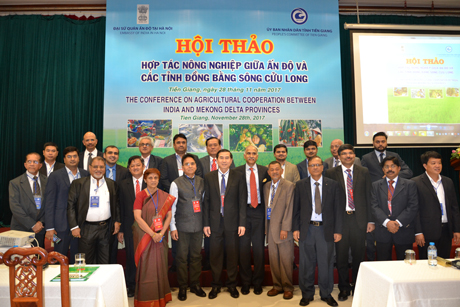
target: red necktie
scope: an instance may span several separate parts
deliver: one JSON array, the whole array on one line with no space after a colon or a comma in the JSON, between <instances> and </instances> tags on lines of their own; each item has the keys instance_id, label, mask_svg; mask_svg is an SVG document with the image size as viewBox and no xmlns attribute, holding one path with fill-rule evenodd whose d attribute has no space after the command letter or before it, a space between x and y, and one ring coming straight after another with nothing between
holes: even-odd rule
<instances>
[{"instance_id":1,"label":"red necktie","mask_svg":"<svg viewBox=\"0 0 460 307\"><path fill-rule=\"evenodd\" d=\"M136 180L136 189L135 187L136 191L135 189L136 196L140 191L140 187L139 180Z\"/></svg>"},{"instance_id":2,"label":"red necktie","mask_svg":"<svg viewBox=\"0 0 460 307\"><path fill-rule=\"evenodd\" d=\"M216 160L217 159L213 158L212 167L212 171L216 170L217 168L216 164Z\"/></svg>"},{"instance_id":3,"label":"red necktie","mask_svg":"<svg viewBox=\"0 0 460 307\"><path fill-rule=\"evenodd\" d=\"M256 208L258 205L257 188L255 175L253 171L253 168L250 168L251 172L250 177L250 187L251 199L251 203L252 207Z\"/></svg>"},{"instance_id":4,"label":"red necktie","mask_svg":"<svg viewBox=\"0 0 460 307\"><path fill-rule=\"evenodd\" d=\"M388 199L388 206L390 213L391 214L392 214L391 201L394 193L394 189L393 185L394 181L392 180L389 181Z\"/></svg>"}]
</instances>

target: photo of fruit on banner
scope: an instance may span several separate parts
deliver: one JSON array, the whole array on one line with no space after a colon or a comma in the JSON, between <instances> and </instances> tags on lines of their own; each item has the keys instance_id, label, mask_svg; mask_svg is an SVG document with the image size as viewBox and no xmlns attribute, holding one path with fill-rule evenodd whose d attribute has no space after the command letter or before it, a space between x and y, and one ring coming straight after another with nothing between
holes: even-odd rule
<instances>
[{"instance_id":1,"label":"photo of fruit on banner","mask_svg":"<svg viewBox=\"0 0 460 307\"><path fill-rule=\"evenodd\" d=\"M172 120L128 120L127 130L128 134L127 139L127 147L138 147L139 143L139 138L146 136L152 137L154 140L154 147L159 148L172 147Z\"/></svg>"},{"instance_id":2,"label":"photo of fruit on banner","mask_svg":"<svg viewBox=\"0 0 460 307\"><path fill-rule=\"evenodd\" d=\"M237 152L244 152L245 148L250 145L253 145L257 147L259 152L271 151L273 150L272 129L272 125L256 124L229 124L230 138L230 150Z\"/></svg>"},{"instance_id":3,"label":"photo of fruit on banner","mask_svg":"<svg viewBox=\"0 0 460 307\"><path fill-rule=\"evenodd\" d=\"M321 120L279 120L279 144L283 144L289 147L303 147L303 145L306 141L311 140L315 141L318 147L323 147L323 141Z\"/></svg>"},{"instance_id":4,"label":"photo of fruit on banner","mask_svg":"<svg viewBox=\"0 0 460 307\"><path fill-rule=\"evenodd\" d=\"M187 152L206 152L206 140L212 137L215 137L221 140L222 149L224 147L223 130L223 124L179 124L179 133L184 134L187 138Z\"/></svg>"}]
</instances>

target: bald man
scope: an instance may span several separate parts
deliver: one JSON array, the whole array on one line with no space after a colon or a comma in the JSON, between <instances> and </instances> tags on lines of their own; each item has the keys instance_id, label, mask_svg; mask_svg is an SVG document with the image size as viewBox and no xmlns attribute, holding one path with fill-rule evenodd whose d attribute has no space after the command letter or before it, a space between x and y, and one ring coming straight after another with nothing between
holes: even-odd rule
<instances>
[{"instance_id":1,"label":"bald man","mask_svg":"<svg viewBox=\"0 0 460 307\"><path fill-rule=\"evenodd\" d=\"M339 139L336 139L331 142L330 149L330 151L332 155L332 157L326 159L324 162L327 166L327 168L325 169L330 169L337 166L341 165L340 159L339 158L338 149L342 144L343 146L343 141ZM360 158L356 157L355 158L354 164L360 166L361 166Z\"/></svg>"},{"instance_id":2,"label":"bald man","mask_svg":"<svg viewBox=\"0 0 460 307\"><path fill-rule=\"evenodd\" d=\"M95 134L94 133L89 131L89 132L85 133L83 137L83 141L82 142L86 149L85 151L79 153L79 163L78 167L84 169L88 171L88 167L91 163L92 159L97 156L102 157L103 157L103 153L102 152L97 150L96 147L98 141Z\"/></svg>"}]
</instances>

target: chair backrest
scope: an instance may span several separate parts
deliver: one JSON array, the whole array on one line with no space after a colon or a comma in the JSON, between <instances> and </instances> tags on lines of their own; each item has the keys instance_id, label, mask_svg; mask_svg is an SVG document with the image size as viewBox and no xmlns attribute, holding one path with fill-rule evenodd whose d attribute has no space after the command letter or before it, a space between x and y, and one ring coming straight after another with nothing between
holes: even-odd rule
<instances>
[{"instance_id":1,"label":"chair backrest","mask_svg":"<svg viewBox=\"0 0 460 307\"><path fill-rule=\"evenodd\" d=\"M3 263L9 267L10 302L12 307L26 306L32 306L43 307L43 265L49 262L52 264L59 262L61 269L61 303L63 307L70 307L69 286L69 274L68 261L67 257L55 252L48 253L45 249L39 247L27 248L14 247L6 251L2 258Z\"/></svg>"}]
</instances>

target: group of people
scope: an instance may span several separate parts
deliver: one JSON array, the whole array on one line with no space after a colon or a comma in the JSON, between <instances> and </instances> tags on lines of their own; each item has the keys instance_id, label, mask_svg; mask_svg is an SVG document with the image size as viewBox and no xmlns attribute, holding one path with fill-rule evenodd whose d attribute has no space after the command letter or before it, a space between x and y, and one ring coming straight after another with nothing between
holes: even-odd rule
<instances>
[{"instance_id":1,"label":"group of people","mask_svg":"<svg viewBox=\"0 0 460 307\"><path fill-rule=\"evenodd\" d=\"M117 263L118 242L125 244L127 261L125 273L128 295L134 297L135 305L157 304L163 306L172 299L168 279L168 233L170 229L173 259L169 271L176 271L179 285L178 300L187 300L187 290L201 297L216 298L221 291L223 268L227 271L226 287L232 298L238 298L240 293L236 287L238 272L242 283L241 294L248 295L252 287L255 294L260 296L265 273L264 247L267 243L273 287L266 295L271 296L282 294L284 299L293 298L294 240L299 242L299 283L302 294L300 306L307 306L314 298L314 283L316 266L321 299L331 306L339 305L332 296L334 261L339 273L339 301L347 300L353 291L360 263L365 260L366 250L368 260L383 260L391 260L392 248L395 247L397 259L404 260L404 251L417 242L421 259L427 258L427 243L435 242L440 257L449 257L453 238L456 243L460 243L460 215L453 180L441 175L442 166L440 153L428 150L420 159L427 172L410 180L413 174L397 153L387 151L387 135L381 131L373 136L374 150L360 159L356 157L353 146L336 139L331 144L332 157L323 161L318 155L317 142L307 141L304 145L305 160L296 165L286 161L289 149L281 144L274 147L274 160L266 166L258 164L258 148L250 144L244 151L245 164L235 168L231 151L222 148L220 139L213 137L206 140L207 156L200 158L187 152L187 137L182 134L174 135L173 142L175 153L163 159L151 154L155 143L151 137L140 137L139 154L128 159L128 169L118 165L119 151L116 146L107 146L103 153L96 149L97 137L89 131L82 137L86 150L80 153L75 146L66 147L63 152L64 164L57 162L58 145L46 142L43 149L44 163L38 152L26 155L24 174L10 181L9 198L12 213L11 230L34 231L38 245L43 246L45 237L55 242L54 249L65 255L70 251L71 263L76 252L85 253L87 264ZM200 286L199 278L202 270L210 268L212 275L212 289L207 295ZM205 259L203 267L201 253L204 236ZM349 280L349 261L353 271Z\"/></svg>"}]
</instances>

